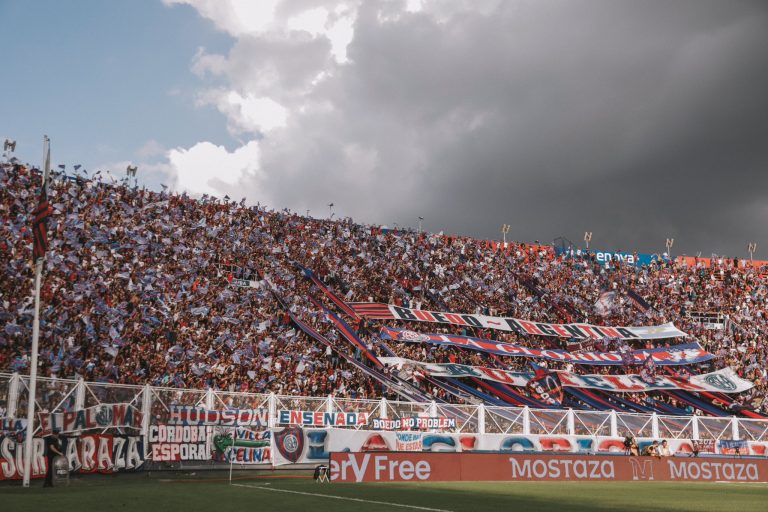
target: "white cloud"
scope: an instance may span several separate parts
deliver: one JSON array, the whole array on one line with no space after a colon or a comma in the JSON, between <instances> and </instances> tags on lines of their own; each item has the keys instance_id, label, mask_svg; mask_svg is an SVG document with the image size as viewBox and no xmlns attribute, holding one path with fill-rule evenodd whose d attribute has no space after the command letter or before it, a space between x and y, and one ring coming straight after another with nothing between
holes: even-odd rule
<instances>
[{"instance_id":1,"label":"white cloud","mask_svg":"<svg viewBox=\"0 0 768 512\"><path fill-rule=\"evenodd\" d=\"M256 97L249 93L244 96L235 91L218 89L209 91L201 97L201 104L212 104L227 117L229 130L234 134L249 133L255 135L260 135L286 126L288 113L287 109L269 97Z\"/></svg>"},{"instance_id":2,"label":"white cloud","mask_svg":"<svg viewBox=\"0 0 768 512\"><path fill-rule=\"evenodd\" d=\"M174 149L169 152L170 165L176 170L176 178L175 189L197 194L205 194L220 196L226 193L235 191L239 182L248 177L258 177L260 170L260 149L257 141L251 141L231 152L224 147L215 145L209 142L200 142L188 149L178 148Z\"/></svg>"},{"instance_id":3,"label":"white cloud","mask_svg":"<svg viewBox=\"0 0 768 512\"><path fill-rule=\"evenodd\" d=\"M211 20L219 29L226 32L235 37L262 32L266 30L273 24L275 17L275 9L281 0L163 0L166 5L174 5L185 4L194 7L200 15Z\"/></svg>"},{"instance_id":4,"label":"white cloud","mask_svg":"<svg viewBox=\"0 0 768 512\"><path fill-rule=\"evenodd\" d=\"M323 34L326 32L329 14L328 10L322 7L318 7L310 10L303 11L287 20L286 27L289 30L305 31L315 36Z\"/></svg>"},{"instance_id":5,"label":"white cloud","mask_svg":"<svg viewBox=\"0 0 768 512\"><path fill-rule=\"evenodd\" d=\"M142 147L137 150L137 156L142 159L150 159L158 157L164 155L166 151L164 147L157 141L153 139L146 142Z\"/></svg>"},{"instance_id":6,"label":"white cloud","mask_svg":"<svg viewBox=\"0 0 768 512\"><path fill-rule=\"evenodd\" d=\"M347 53L355 37L355 27L365 10L373 11L378 18L395 19L414 15L423 9L422 1L369 2L329 0L312 1L290 0L272 2L225 0L165 0L166 4L187 4L235 39L227 55L211 54L201 47L193 58L192 71L205 82L210 76L216 79L216 86L203 88L198 95L198 105L212 105L226 117L228 130L235 136L248 136L252 139L231 152L212 142L201 142L188 149L178 148L169 152L169 164L178 174L176 188L197 193L222 194L241 181L246 189L258 190L259 198L274 202L274 206L314 207L314 202L326 199L295 197L285 202L292 189L311 189L317 196L331 196L340 192L337 184L329 188L329 183L345 183L355 189L395 193L396 187L413 182L412 170L423 167L424 155L412 133L397 124L408 121L397 117L397 107L382 119L380 112L360 112L362 119L349 119L358 106L353 104L369 92L355 89L363 85L356 74L344 75L353 63ZM371 205L371 199L360 192L347 202L352 214ZM372 133L365 119L369 116L387 124L387 129L378 134ZM387 137L378 141L370 139L385 133ZM353 87L347 94L344 87Z\"/></svg>"}]
</instances>

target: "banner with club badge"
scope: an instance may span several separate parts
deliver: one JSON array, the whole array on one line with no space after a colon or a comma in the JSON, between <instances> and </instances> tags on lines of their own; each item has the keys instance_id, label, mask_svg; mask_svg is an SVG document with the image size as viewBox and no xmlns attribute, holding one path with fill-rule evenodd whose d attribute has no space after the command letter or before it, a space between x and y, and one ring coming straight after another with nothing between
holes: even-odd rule
<instances>
[{"instance_id":1,"label":"banner with club badge","mask_svg":"<svg viewBox=\"0 0 768 512\"><path fill-rule=\"evenodd\" d=\"M615 352L592 351L588 352L569 352L564 350L531 348L520 345L481 338L448 334L430 333L421 333L409 330L383 326L380 332L380 337L385 340L400 341L412 343L424 343L461 348L504 356L539 358L585 365L637 365L645 363L650 353L654 363L661 366L697 364L715 358L697 343L691 343L647 350L631 350L624 343L626 350Z\"/></svg>"},{"instance_id":2,"label":"banner with club badge","mask_svg":"<svg viewBox=\"0 0 768 512\"><path fill-rule=\"evenodd\" d=\"M729 393L740 393L754 387L753 383L741 378L729 367L714 372L697 375L690 375L684 378L671 375L625 374L613 375L591 374L579 374L562 371L550 372L556 373L562 386L568 387L594 389L616 392L645 392L657 390L672 390L676 389L699 392L703 391ZM532 372L518 372L492 368L448 363L425 363L397 357L379 357L383 363L407 372L417 368L431 376L456 378L471 377L498 382L517 387L527 387L530 381L536 378Z\"/></svg>"}]
</instances>

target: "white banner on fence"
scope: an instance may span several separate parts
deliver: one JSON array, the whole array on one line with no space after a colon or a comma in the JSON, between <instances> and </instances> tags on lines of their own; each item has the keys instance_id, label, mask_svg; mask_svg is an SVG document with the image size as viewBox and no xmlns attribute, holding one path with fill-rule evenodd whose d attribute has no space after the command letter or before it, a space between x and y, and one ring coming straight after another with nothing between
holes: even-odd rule
<instances>
[{"instance_id":1,"label":"white banner on fence","mask_svg":"<svg viewBox=\"0 0 768 512\"><path fill-rule=\"evenodd\" d=\"M88 430L124 427L135 429L142 429L143 415L133 404L122 403L120 404L101 404L83 409L60 413L39 413L40 426L44 435L49 434L53 429L65 433Z\"/></svg>"},{"instance_id":2,"label":"white banner on fence","mask_svg":"<svg viewBox=\"0 0 768 512\"><path fill-rule=\"evenodd\" d=\"M643 392L668 389L681 389L691 391L703 391L733 393L738 393L751 389L754 384L737 376L732 369L726 368L715 372L690 376L687 380L665 375L655 376L653 382L646 381L640 374L629 374L613 375L591 374L584 375L561 371L556 371L563 386L578 388L586 388L617 392ZM450 377L455 378L472 377L499 382L518 387L525 387L534 374L526 372L516 372L492 368L446 363L426 363L398 357L379 357L381 362L407 372L418 368L435 377Z\"/></svg>"},{"instance_id":3,"label":"white banner on fence","mask_svg":"<svg viewBox=\"0 0 768 512\"><path fill-rule=\"evenodd\" d=\"M169 419L167 423L171 425L198 426L231 426L266 427L268 423L268 416L269 412L267 408L245 409L209 410L201 407L193 406L171 405L169 409Z\"/></svg>"},{"instance_id":4,"label":"white banner on fence","mask_svg":"<svg viewBox=\"0 0 768 512\"><path fill-rule=\"evenodd\" d=\"M369 431L330 428L324 429L304 429L291 427L274 431L275 446L274 459L275 465L295 463L327 463L331 452L371 452L394 451L449 452L489 451L512 452L625 453L624 437L592 436L500 434L474 434L415 432ZM668 439L670 455L691 455L696 449L701 453L734 454L734 447L727 441L710 440L693 442L689 439ZM739 453L765 456L768 452L768 442L744 442L744 447ZM653 439L637 437L640 450L652 443Z\"/></svg>"}]
</instances>

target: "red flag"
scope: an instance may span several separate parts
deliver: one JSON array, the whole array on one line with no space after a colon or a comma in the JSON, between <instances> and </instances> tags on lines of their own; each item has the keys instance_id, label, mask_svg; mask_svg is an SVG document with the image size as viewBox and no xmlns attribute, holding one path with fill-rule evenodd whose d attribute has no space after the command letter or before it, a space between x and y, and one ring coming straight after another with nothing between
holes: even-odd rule
<instances>
[{"instance_id":1,"label":"red flag","mask_svg":"<svg viewBox=\"0 0 768 512\"><path fill-rule=\"evenodd\" d=\"M53 210L48 200L45 186L42 186L38 204L33 213L34 218L32 223L33 239L33 259L35 262L44 257L48 249L47 228L47 219L52 214Z\"/></svg>"}]
</instances>

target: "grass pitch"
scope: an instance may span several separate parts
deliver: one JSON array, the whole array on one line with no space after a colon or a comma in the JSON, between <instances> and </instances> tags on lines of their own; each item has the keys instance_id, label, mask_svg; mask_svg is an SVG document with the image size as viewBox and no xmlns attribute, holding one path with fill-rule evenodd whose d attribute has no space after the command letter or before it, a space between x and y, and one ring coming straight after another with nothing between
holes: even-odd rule
<instances>
[{"instance_id":1,"label":"grass pitch","mask_svg":"<svg viewBox=\"0 0 768 512\"><path fill-rule=\"evenodd\" d=\"M364 510L368 512L447 511L453 512L515 510L543 512L550 511L590 511L611 510L634 511L709 511L768 512L768 484L736 484L629 482L521 482L369 484L318 484L308 479L276 479L272 478L237 480L231 485L225 481L207 479L195 480L174 480L142 478L126 479L118 477L103 479L76 479L66 488L42 489L38 480L30 490L14 486L0 486L0 511L117 511L126 512L155 510L170 511L252 510L281 511L303 510L344 512Z\"/></svg>"}]
</instances>

